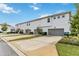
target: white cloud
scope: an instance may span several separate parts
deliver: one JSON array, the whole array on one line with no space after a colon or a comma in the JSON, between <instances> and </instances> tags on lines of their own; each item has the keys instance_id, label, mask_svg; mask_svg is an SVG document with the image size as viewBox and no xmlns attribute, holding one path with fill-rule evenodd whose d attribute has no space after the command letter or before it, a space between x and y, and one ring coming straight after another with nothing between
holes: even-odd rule
<instances>
[{"instance_id":1,"label":"white cloud","mask_svg":"<svg viewBox=\"0 0 79 59\"><path fill-rule=\"evenodd\" d=\"M14 10L14 8L12 7L10 7L6 4L2 4L1 2L0 7L0 12L7 13L17 13L21 11L19 10Z\"/></svg>"},{"instance_id":2,"label":"white cloud","mask_svg":"<svg viewBox=\"0 0 79 59\"><path fill-rule=\"evenodd\" d=\"M30 7L34 10L39 10L40 9L37 4L38 3L33 3Z\"/></svg>"},{"instance_id":3,"label":"white cloud","mask_svg":"<svg viewBox=\"0 0 79 59\"><path fill-rule=\"evenodd\" d=\"M30 7L34 10L38 10L40 8L38 7L33 5Z\"/></svg>"},{"instance_id":4,"label":"white cloud","mask_svg":"<svg viewBox=\"0 0 79 59\"><path fill-rule=\"evenodd\" d=\"M52 14L44 14L39 17L39 18L44 17L51 15Z\"/></svg>"},{"instance_id":5,"label":"white cloud","mask_svg":"<svg viewBox=\"0 0 79 59\"><path fill-rule=\"evenodd\" d=\"M60 10L58 11L57 11L51 14L44 14L40 16L39 17L39 18L44 17L51 15L60 13L65 12L67 11L63 10Z\"/></svg>"}]
</instances>

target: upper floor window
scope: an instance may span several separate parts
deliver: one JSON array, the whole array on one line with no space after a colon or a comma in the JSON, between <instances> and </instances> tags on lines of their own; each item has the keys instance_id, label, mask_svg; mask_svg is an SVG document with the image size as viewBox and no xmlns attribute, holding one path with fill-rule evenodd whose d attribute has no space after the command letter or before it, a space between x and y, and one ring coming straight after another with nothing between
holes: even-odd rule
<instances>
[{"instance_id":1,"label":"upper floor window","mask_svg":"<svg viewBox=\"0 0 79 59\"><path fill-rule=\"evenodd\" d=\"M50 18L49 19L48 17L47 22L50 22Z\"/></svg>"}]
</instances>

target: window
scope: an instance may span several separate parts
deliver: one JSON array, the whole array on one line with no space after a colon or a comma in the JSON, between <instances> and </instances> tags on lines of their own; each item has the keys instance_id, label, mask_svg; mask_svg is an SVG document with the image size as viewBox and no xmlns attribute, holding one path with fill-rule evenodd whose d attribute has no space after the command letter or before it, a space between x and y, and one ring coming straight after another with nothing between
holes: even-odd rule
<instances>
[{"instance_id":1,"label":"window","mask_svg":"<svg viewBox=\"0 0 79 59\"><path fill-rule=\"evenodd\" d=\"M50 18L46 19L49 21L47 22L50 22Z\"/></svg>"},{"instance_id":2,"label":"window","mask_svg":"<svg viewBox=\"0 0 79 59\"><path fill-rule=\"evenodd\" d=\"M61 16L58 16L58 20L60 17Z\"/></svg>"},{"instance_id":3,"label":"window","mask_svg":"<svg viewBox=\"0 0 79 59\"><path fill-rule=\"evenodd\" d=\"M66 16L63 15L62 17L64 18Z\"/></svg>"}]
</instances>

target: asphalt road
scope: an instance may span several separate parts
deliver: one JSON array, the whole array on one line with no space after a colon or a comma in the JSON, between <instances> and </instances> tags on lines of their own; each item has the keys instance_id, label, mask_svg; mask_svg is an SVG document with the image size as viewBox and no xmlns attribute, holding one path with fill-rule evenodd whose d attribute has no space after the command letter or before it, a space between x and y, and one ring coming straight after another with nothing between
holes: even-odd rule
<instances>
[{"instance_id":1,"label":"asphalt road","mask_svg":"<svg viewBox=\"0 0 79 59\"><path fill-rule=\"evenodd\" d=\"M6 43L4 41L0 40L0 56L18 56Z\"/></svg>"}]
</instances>

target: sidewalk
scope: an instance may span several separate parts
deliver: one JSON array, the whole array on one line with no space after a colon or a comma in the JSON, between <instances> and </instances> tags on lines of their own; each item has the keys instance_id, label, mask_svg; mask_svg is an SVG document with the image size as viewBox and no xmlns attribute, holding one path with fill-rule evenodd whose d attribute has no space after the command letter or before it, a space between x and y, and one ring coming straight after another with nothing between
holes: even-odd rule
<instances>
[{"instance_id":1,"label":"sidewalk","mask_svg":"<svg viewBox=\"0 0 79 59\"><path fill-rule=\"evenodd\" d=\"M0 39L0 56L18 56L12 49L12 48L8 46L5 42Z\"/></svg>"}]
</instances>

